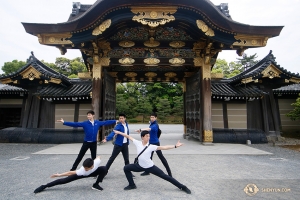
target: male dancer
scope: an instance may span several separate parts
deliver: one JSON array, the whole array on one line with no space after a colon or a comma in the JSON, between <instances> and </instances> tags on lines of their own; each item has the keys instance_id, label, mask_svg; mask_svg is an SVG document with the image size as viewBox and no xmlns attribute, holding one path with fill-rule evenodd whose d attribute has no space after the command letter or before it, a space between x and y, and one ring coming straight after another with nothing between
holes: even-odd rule
<instances>
[{"instance_id":1,"label":"male dancer","mask_svg":"<svg viewBox=\"0 0 300 200\"><path fill-rule=\"evenodd\" d=\"M160 142L158 138L158 131L159 129L157 121L157 115L156 113L152 113L150 117L150 124L149 128L145 128L137 130L136 131L136 132L149 131L150 135L150 139L149 143L155 145L160 146ZM156 152L159 158L165 167L169 176L172 176L171 170L166 159L163 155L161 150L157 150ZM147 171L146 171L142 173L141 176L150 175ZM151 156L151 160L152 160L153 154L155 152L152 152Z\"/></svg>"},{"instance_id":2,"label":"male dancer","mask_svg":"<svg viewBox=\"0 0 300 200\"><path fill-rule=\"evenodd\" d=\"M131 140L135 145L137 149L137 155L139 155L138 159L138 163L134 164L129 164L124 166L124 171L129 184L128 186L124 188L124 190L128 190L135 189L137 188L133 180L132 173L132 171L137 172L145 171L145 172L154 174L155 175L171 183L180 189L188 194L191 194L191 192L186 186L182 184L172 177L167 175L160 169L156 166L155 166L153 162L150 158L150 156L153 151L173 149L173 148L177 148L183 145L179 140L176 145L172 145L160 146L149 144L150 135L148 131L142 131L141 133L141 137L142 141L135 140L135 139L128 135L118 131L115 131L116 134L119 134Z\"/></svg>"},{"instance_id":3,"label":"male dancer","mask_svg":"<svg viewBox=\"0 0 300 200\"><path fill-rule=\"evenodd\" d=\"M92 185L92 189L100 191L104 189L100 185L99 187L99 182L102 182L103 179L107 173L107 170L105 166L100 166L100 156L99 156L94 160L90 159L92 158L87 158L83 163L82 167L75 171L70 171L59 174L60 173L54 174L50 177L52 178L66 176L68 176L66 178L58 179L49 183L45 185L41 185L41 186L34 190L34 193L38 193L42 191L48 187L52 187L56 185L66 184L67 183L80 179L90 177L94 177L98 176L96 182Z\"/></svg>"},{"instance_id":4,"label":"male dancer","mask_svg":"<svg viewBox=\"0 0 300 200\"><path fill-rule=\"evenodd\" d=\"M115 138L116 136L114 147L111 156L108 161L106 165L107 170L109 170L110 167L120 152L122 152L122 153L124 160L125 165L129 164L129 152L128 150L129 140L121 135L116 135L115 137L115 132L113 131L106 137L105 138L102 142L106 142L112 140L114 136ZM126 121L126 115L124 114L119 114L119 122L115 128L113 129L124 133L125 133L128 135L129 135L129 131L128 124Z\"/></svg>"},{"instance_id":5,"label":"male dancer","mask_svg":"<svg viewBox=\"0 0 300 200\"><path fill-rule=\"evenodd\" d=\"M74 127L82 127L84 130L85 134L84 141L77 157L71 169L70 168L71 171L76 170L77 167L88 149L90 149L91 154L91 158L94 159L96 158L97 148L97 136L99 128L105 125L110 125L114 124L118 122L117 120L109 120L103 121L95 120L94 117L95 113L92 110L87 112L87 121L79 122L65 122L62 117L61 120L56 120L61 123L62 121L63 125Z\"/></svg>"}]
</instances>

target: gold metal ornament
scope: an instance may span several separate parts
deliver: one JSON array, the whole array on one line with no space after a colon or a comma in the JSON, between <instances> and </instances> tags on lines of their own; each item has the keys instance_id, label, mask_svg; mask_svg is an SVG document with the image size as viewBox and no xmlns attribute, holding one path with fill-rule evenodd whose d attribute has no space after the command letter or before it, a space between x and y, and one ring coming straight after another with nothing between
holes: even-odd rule
<instances>
[{"instance_id":1,"label":"gold metal ornament","mask_svg":"<svg viewBox=\"0 0 300 200\"><path fill-rule=\"evenodd\" d=\"M134 21L136 21L144 25L147 25L153 28L159 26L159 25L163 25L171 21L175 21L175 17L171 14L173 14L177 11L177 7L173 7L169 6L171 7L132 7L131 11L135 14L137 14L131 19Z\"/></svg>"},{"instance_id":2,"label":"gold metal ornament","mask_svg":"<svg viewBox=\"0 0 300 200\"><path fill-rule=\"evenodd\" d=\"M156 58L146 58L145 60L144 58L144 63L148 64L145 66L157 66L158 63L160 63L160 60Z\"/></svg>"},{"instance_id":3,"label":"gold metal ornament","mask_svg":"<svg viewBox=\"0 0 300 200\"><path fill-rule=\"evenodd\" d=\"M184 46L185 46L185 42L181 41L173 41L169 43L170 46L174 48L180 48Z\"/></svg>"},{"instance_id":4,"label":"gold metal ornament","mask_svg":"<svg viewBox=\"0 0 300 200\"><path fill-rule=\"evenodd\" d=\"M126 41L128 40L124 41L120 41L119 43L119 46L126 48L134 46L136 44L132 41Z\"/></svg>"},{"instance_id":5,"label":"gold metal ornament","mask_svg":"<svg viewBox=\"0 0 300 200\"><path fill-rule=\"evenodd\" d=\"M132 58L128 57L124 57L124 58L119 59L119 64L120 62L121 66L132 66L132 64L136 61Z\"/></svg>"},{"instance_id":6,"label":"gold metal ornament","mask_svg":"<svg viewBox=\"0 0 300 200\"><path fill-rule=\"evenodd\" d=\"M144 44L145 46L150 47L156 47L160 45L160 42L156 41L155 40L152 36L149 40L150 41L145 41Z\"/></svg>"},{"instance_id":7,"label":"gold metal ornament","mask_svg":"<svg viewBox=\"0 0 300 200\"><path fill-rule=\"evenodd\" d=\"M185 63L185 60L181 58L173 58L169 60L169 63L173 64L170 66L183 66L181 65Z\"/></svg>"},{"instance_id":8,"label":"gold metal ornament","mask_svg":"<svg viewBox=\"0 0 300 200\"><path fill-rule=\"evenodd\" d=\"M199 29L202 30L203 33L204 31L205 35L210 36L210 37L215 36L214 31L205 24L206 23L201 20L196 20L196 23Z\"/></svg>"},{"instance_id":9,"label":"gold metal ornament","mask_svg":"<svg viewBox=\"0 0 300 200\"><path fill-rule=\"evenodd\" d=\"M111 19L108 19L106 20L101 24L94 29L92 33L92 35L96 35L95 36L102 34L106 29L110 27L111 23Z\"/></svg>"}]
</instances>

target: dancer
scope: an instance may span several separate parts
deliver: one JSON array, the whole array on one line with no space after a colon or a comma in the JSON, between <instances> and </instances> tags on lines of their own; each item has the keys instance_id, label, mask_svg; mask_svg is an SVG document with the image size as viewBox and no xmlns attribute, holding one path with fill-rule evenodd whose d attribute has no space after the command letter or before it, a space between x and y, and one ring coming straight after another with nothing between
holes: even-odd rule
<instances>
[{"instance_id":1,"label":"dancer","mask_svg":"<svg viewBox=\"0 0 300 200\"><path fill-rule=\"evenodd\" d=\"M182 184L172 177L166 174L160 169L156 166L155 166L153 162L150 158L152 152L154 151L161 150L165 150L177 148L183 145L179 140L176 145L172 145L160 146L149 144L150 135L148 131L142 131L141 133L141 137L142 141L135 140L135 139L130 136L119 131L115 131L116 134L119 134L131 140L135 145L137 149L138 159L138 163L125 165L124 167L124 171L129 184L128 186L124 188L124 190L128 190L135 189L137 188L133 180L132 174L132 170L134 172L139 172L144 171L148 173L151 173L171 183L180 189L188 194L191 194L191 192L186 186Z\"/></svg>"},{"instance_id":2,"label":"dancer","mask_svg":"<svg viewBox=\"0 0 300 200\"><path fill-rule=\"evenodd\" d=\"M107 170L105 166L100 166L100 156L99 156L94 160L90 159L92 158L87 158L83 163L82 167L75 171L70 171L59 174L60 173L54 174L50 177L52 178L66 176L68 176L66 178L58 179L56 180L41 186L34 190L34 193L38 193L49 187L54 187L52 186L64 184L80 179L90 177L94 177L98 176L96 182L92 185L92 189L100 191L104 189L99 185L99 182L102 182L103 179L107 173Z\"/></svg>"},{"instance_id":3,"label":"dancer","mask_svg":"<svg viewBox=\"0 0 300 200\"><path fill-rule=\"evenodd\" d=\"M79 122L65 122L62 117L60 120L56 120L61 123L62 121L63 125L74 127L82 127L84 130L85 134L84 141L77 157L71 169L69 170L73 171L76 170L77 167L88 149L90 149L91 154L91 158L94 159L96 158L97 148L97 136L99 128L105 125L110 125L115 124L119 121L115 120L109 120L103 121L95 120L94 118L95 114L92 110L87 112L87 116L88 120L87 121Z\"/></svg>"},{"instance_id":4,"label":"dancer","mask_svg":"<svg viewBox=\"0 0 300 200\"><path fill-rule=\"evenodd\" d=\"M129 140L121 135L115 135L115 132L113 131L103 140L101 141L104 142L104 143L113 139L113 137L117 137L115 139L114 147L111 156L108 161L106 165L107 170L109 170L110 166L111 166L115 159L119 154L121 151L122 153L125 165L129 164L129 149L128 151ZM115 128L113 129L124 133L125 133L128 135L129 135L129 131L128 124L126 121L126 115L124 114L119 114L119 122Z\"/></svg>"},{"instance_id":5,"label":"dancer","mask_svg":"<svg viewBox=\"0 0 300 200\"><path fill-rule=\"evenodd\" d=\"M145 130L145 131L149 131L150 135L150 139L149 143L153 145L160 146L160 142L158 136L159 127L157 121L157 115L156 113L152 113L150 117L150 124L149 128L143 128L135 131L140 133ZM167 171L168 175L172 177L171 169L170 168L166 159L163 155L161 150L157 150L156 152L159 158L163 164ZM141 174L141 176L150 175L149 173L145 171L145 172ZM151 160L152 160L153 154L155 152L152 152L151 156Z\"/></svg>"}]
</instances>

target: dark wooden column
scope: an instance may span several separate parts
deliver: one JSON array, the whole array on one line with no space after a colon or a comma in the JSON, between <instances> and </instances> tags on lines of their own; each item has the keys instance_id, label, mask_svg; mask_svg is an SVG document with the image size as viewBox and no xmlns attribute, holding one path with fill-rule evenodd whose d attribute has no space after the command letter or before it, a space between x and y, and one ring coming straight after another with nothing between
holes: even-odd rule
<instances>
[{"instance_id":1,"label":"dark wooden column","mask_svg":"<svg viewBox=\"0 0 300 200\"><path fill-rule=\"evenodd\" d=\"M211 115L211 68L210 64L206 62L203 59L203 64L201 68L201 85L202 107L203 115L202 113L203 131L203 144L208 144L213 142L212 122Z\"/></svg>"},{"instance_id":2,"label":"dark wooden column","mask_svg":"<svg viewBox=\"0 0 300 200\"><path fill-rule=\"evenodd\" d=\"M186 115L186 82L183 82L183 103L184 101L183 106L183 111L184 109L183 118L184 132L183 136L184 140L186 138L187 130Z\"/></svg>"},{"instance_id":3,"label":"dark wooden column","mask_svg":"<svg viewBox=\"0 0 300 200\"><path fill-rule=\"evenodd\" d=\"M98 63L94 63L93 66L93 74L92 91L92 109L95 113L95 119L98 119L102 117L101 114L101 110L100 112L101 106L100 107L101 103L102 85L102 66Z\"/></svg>"}]
</instances>

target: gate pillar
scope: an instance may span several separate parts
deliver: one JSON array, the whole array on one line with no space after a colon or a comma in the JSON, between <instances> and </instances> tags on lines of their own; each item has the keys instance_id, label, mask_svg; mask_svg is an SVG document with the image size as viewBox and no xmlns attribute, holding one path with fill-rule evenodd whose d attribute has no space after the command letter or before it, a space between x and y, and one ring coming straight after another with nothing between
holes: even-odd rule
<instances>
[{"instance_id":1,"label":"gate pillar","mask_svg":"<svg viewBox=\"0 0 300 200\"><path fill-rule=\"evenodd\" d=\"M201 97L202 101L201 102L202 117L202 121L203 135L202 133L203 139L203 144L212 144L213 140L212 122L211 115L211 95L212 97L211 88L211 71L210 58L209 56L205 56L204 58L199 57L195 58L195 64L201 65Z\"/></svg>"},{"instance_id":2,"label":"gate pillar","mask_svg":"<svg viewBox=\"0 0 300 200\"><path fill-rule=\"evenodd\" d=\"M92 90L92 109L95 113L95 119L99 119L101 111L100 113L101 106L100 108L101 103L102 85L102 67L100 63L94 61L98 61L100 59L94 59L93 69L93 73Z\"/></svg>"}]
</instances>

